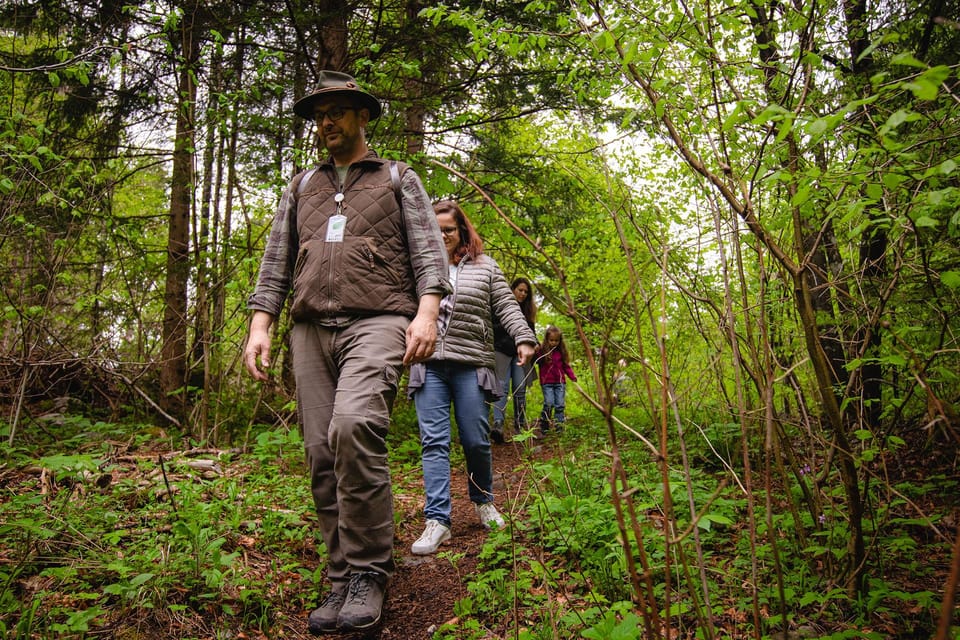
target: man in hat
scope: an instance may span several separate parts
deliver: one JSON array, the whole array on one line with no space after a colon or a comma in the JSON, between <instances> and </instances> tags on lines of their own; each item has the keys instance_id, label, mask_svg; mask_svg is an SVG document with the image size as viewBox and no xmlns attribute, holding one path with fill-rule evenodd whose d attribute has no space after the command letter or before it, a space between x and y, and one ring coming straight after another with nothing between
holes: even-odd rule
<instances>
[{"instance_id":1,"label":"man in hat","mask_svg":"<svg viewBox=\"0 0 960 640\"><path fill-rule=\"evenodd\" d=\"M298 174L283 194L266 247L256 288L247 305L253 312L244 356L245 366L255 380L267 381L271 347L270 329L291 290L291 345L299 414L314 500L329 557L326 571L332 590L309 617L309 629L312 634L368 629L380 623L387 581L394 572L392 495L385 440L403 366L429 357L434 350L439 301L450 290L446 252L430 200L414 170L379 158L367 145L364 127L381 114L381 103L346 74L322 70L317 90L293 104L295 115L314 120L329 157L315 169Z\"/></svg>"}]
</instances>

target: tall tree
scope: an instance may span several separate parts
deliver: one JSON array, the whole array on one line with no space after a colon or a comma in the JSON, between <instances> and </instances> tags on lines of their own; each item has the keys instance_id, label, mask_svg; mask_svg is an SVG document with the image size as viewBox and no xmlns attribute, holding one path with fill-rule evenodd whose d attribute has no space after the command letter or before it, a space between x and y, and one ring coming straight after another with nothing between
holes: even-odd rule
<instances>
[{"instance_id":1,"label":"tall tree","mask_svg":"<svg viewBox=\"0 0 960 640\"><path fill-rule=\"evenodd\" d=\"M176 128L172 161L169 219L167 246L167 273L165 287L160 379L161 389L164 394L164 405L172 415L183 419L186 405L187 377L188 286L191 264L189 249L191 214L194 202L195 172L197 79L203 29L203 15L197 11L194 3L189 2L179 8L179 19L167 25L171 47L176 53L177 79Z\"/></svg>"}]
</instances>

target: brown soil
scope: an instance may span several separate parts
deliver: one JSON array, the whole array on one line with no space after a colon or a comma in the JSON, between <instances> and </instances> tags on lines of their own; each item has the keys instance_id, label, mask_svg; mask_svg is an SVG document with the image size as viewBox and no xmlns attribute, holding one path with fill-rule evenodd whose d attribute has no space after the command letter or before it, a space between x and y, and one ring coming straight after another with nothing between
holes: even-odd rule
<instances>
[{"instance_id":1,"label":"brown soil","mask_svg":"<svg viewBox=\"0 0 960 640\"><path fill-rule=\"evenodd\" d=\"M451 488L453 509L451 539L443 544L438 554L430 556L415 556L410 551L411 544L421 535L423 524L422 477L394 478L394 487L399 483L411 486L411 491L395 492L395 499L402 514L397 532L395 547L397 571L390 584L383 623L376 632L363 636L359 634L342 634L338 637L347 640L369 638L413 640L431 639L437 628L455 618L454 605L460 599L468 595L466 584L476 568L478 555L487 537L487 532L478 521L474 508L467 495L466 477L463 469L454 467L452 471ZM521 463L520 444L493 445L496 504L507 519L506 504L516 502L517 493L524 490L519 470ZM462 554L455 564L445 554ZM307 612L301 612L305 635ZM416 483L420 485L419 491L414 489Z\"/></svg>"}]
</instances>

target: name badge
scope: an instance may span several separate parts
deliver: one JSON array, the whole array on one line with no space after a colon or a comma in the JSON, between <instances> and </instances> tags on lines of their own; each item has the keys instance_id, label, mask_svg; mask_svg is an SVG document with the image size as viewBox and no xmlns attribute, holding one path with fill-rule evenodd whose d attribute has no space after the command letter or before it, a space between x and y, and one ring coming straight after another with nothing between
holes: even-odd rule
<instances>
[{"instance_id":1,"label":"name badge","mask_svg":"<svg viewBox=\"0 0 960 640\"><path fill-rule=\"evenodd\" d=\"M346 216L337 214L331 217L328 222L326 237L326 242L343 242L346 223Z\"/></svg>"}]
</instances>

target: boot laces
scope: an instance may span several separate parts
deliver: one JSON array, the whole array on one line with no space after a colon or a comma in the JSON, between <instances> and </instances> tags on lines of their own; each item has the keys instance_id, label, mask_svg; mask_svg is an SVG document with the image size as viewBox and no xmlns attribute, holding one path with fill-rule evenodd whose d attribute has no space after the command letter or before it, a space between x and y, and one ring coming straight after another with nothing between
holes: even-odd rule
<instances>
[{"instance_id":1,"label":"boot laces","mask_svg":"<svg viewBox=\"0 0 960 640\"><path fill-rule=\"evenodd\" d=\"M351 578L348 587L348 596L349 600L356 602L364 603L367 596L370 590L373 579L370 574L364 573L356 573Z\"/></svg>"},{"instance_id":2,"label":"boot laces","mask_svg":"<svg viewBox=\"0 0 960 640\"><path fill-rule=\"evenodd\" d=\"M344 591L333 591L328 594L321 604L321 608L339 608L347 597Z\"/></svg>"}]
</instances>

